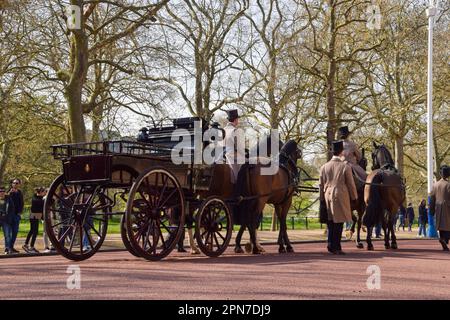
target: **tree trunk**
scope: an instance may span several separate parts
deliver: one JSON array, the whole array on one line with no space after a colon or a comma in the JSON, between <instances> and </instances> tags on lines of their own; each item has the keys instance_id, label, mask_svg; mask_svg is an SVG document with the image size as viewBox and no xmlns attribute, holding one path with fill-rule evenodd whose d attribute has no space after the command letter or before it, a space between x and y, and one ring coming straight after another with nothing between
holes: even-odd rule
<instances>
[{"instance_id":1,"label":"tree trunk","mask_svg":"<svg viewBox=\"0 0 450 320\"><path fill-rule=\"evenodd\" d=\"M86 129L83 115L82 100L82 91L86 79L88 67L88 57L89 53L87 36L84 27L83 15L81 15L81 29L77 30L71 30L72 34L70 38L70 79L65 89L65 95L67 102L69 117L69 123L72 142L86 142ZM71 4L82 6L84 1L75 0L71 0Z\"/></svg>"},{"instance_id":2,"label":"tree trunk","mask_svg":"<svg viewBox=\"0 0 450 320\"><path fill-rule=\"evenodd\" d=\"M402 137L396 137L395 140L395 165L401 175L403 176L404 166L404 138Z\"/></svg>"},{"instance_id":3,"label":"tree trunk","mask_svg":"<svg viewBox=\"0 0 450 320\"><path fill-rule=\"evenodd\" d=\"M0 182L4 182L4 175L6 170L6 166L8 161L9 154L10 144L9 142L4 142L6 143L2 144L0 151Z\"/></svg>"},{"instance_id":4,"label":"tree trunk","mask_svg":"<svg viewBox=\"0 0 450 320\"><path fill-rule=\"evenodd\" d=\"M67 88L65 94L67 100L69 116L69 125L71 137L71 142L73 143L86 141L86 132L81 100L82 84L80 82L75 85Z\"/></svg>"},{"instance_id":5,"label":"tree trunk","mask_svg":"<svg viewBox=\"0 0 450 320\"><path fill-rule=\"evenodd\" d=\"M104 106L100 105L93 110L92 115L92 129L91 142L99 141L101 139L100 134L100 127L103 117L103 107Z\"/></svg>"}]
</instances>

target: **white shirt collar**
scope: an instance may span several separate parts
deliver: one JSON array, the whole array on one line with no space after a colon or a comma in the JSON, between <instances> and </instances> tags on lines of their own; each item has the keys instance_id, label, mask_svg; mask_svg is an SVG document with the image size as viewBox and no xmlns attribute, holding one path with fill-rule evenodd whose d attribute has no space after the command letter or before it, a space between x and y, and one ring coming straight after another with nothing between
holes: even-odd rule
<instances>
[{"instance_id":1,"label":"white shirt collar","mask_svg":"<svg viewBox=\"0 0 450 320\"><path fill-rule=\"evenodd\" d=\"M337 160L342 161L340 157L338 156L333 156L331 160Z\"/></svg>"}]
</instances>

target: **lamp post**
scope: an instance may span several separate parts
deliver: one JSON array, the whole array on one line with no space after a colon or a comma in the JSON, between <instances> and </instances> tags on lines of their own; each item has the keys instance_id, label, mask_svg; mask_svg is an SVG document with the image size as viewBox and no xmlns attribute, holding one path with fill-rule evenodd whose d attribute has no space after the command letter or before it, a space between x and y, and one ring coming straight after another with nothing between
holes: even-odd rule
<instances>
[{"instance_id":1,"label":"lamp post","mask_svg":"<svg viewBox=\"0 0 450 320\"><path fill-rule=\"evenodd\" d=\"M432 72L433 62L433 33L434 21L437 11L437 4L435 0L429 0L429 7L425 10L428 18L428 70L427 85L427 178L428 204L430 204L430 195L432 191L433 183L433 133L433 109L432 102L433 76ZM437 237L437 234L434 222L434 216L432 216L428 213L429 226L427 236L430 237Z\"/></svg>"}]
</instances>

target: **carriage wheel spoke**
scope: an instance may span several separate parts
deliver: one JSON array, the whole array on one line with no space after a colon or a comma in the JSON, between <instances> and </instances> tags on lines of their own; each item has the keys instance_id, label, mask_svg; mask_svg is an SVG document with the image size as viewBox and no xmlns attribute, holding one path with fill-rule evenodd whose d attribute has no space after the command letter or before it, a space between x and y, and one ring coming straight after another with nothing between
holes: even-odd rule
<instances>
[{"instance_id":1,"label":"carriage wheel spoke","mask_svg":"<svg viewBox=\"0 0 450 320\"><path fill-rule=\"evenodd\" d=\"M58 243L59 242L63 240L64 242L65 240L65 239L67 236L69 231L72 229L73 225L69 225L63 234L60 238L57 238Z\"/></svg>"},{"instance_id":2,"label":"carriage wheel spoke","mask_svg":"<svg viewBox=\"0 0 450 320\"><path fill-rule=\"evenodd\" d=\"M97 234L100 239L101 237L100 233L96 230L96 229L94 225L95 224L92 224L89 222L86 223L90 226L90 230L91 229Z\"/></svg>"},{"instance_id":3,"label":"carriage wheel spoke","mask_svg":"<svg viewBox=\"0 0 450 320\"><path fill-rule=\"evenodd\" d=\"M215 241L218 248L219 250L221 246L219 243L215 232L214 231L213 236Z\"/></svg>"},{"instance_id":4,"label":"carriage wheel spoke","mask_svg":"<svg viewBox=\"0 0 450 320\"><path fill-rule=\"evenodd\" d=\"M224 242L226 239L219 231L214 232L216 233L221 237Z\"/></svg>"},{"instance_id":5,"label":"carriage wheel spoke","mask_svg":"<svg viewBox=\"0 0 450 320\"><path fill-rule=\"evenodd\" d=\"M163 175L163 179L162 179L164 182L163 181L163 186L159 197L158 199L157 206L160 206L160 203L163 196L167 187L169 179L169 177L166 178L165 182L164 180L164 176Z\"/></svg>"},{"instance_id":6,"label":"carriage wheel spoke","mask_svg":"<svg viewBox=\"0 0 450 320\"><path fill-rule=\"evenodd\" d=\"M80 238L79 242L80 248L80 254L83 254L83 229L81 225L79 228L79 234Z\"/></svg>"},{"instance_id":7,"label":"carriage wheel spoke","mask_svg":"<svg viewBox=\"0 0 450 320\"><path fill-rule=\"evenodd\" d=\"M69 218L66 219L56 224L51 226L51 228L53 228L65 223L66 222L71 220L70 216Z\"/></svg>"},{"instance_id":8,"label":"carriage wheel spoke","mask_svg":"<svg viewBox=\"0 0 450 320\"><path fill-rule=\"evenodd\" d=\"M173 190L172 191L168 197L166 197L166 198L162 204L159 206L162 207L167 203L167 201L179 190L175 189Z\"/></svg>"},{"instance_id":9,"label":"carriage wheel spoke","mask_svg":"<svg viewBox=\"0 0 450 320\"><path fill-rule=\"evenodd\" d=\"M94 248L95 244L93 241L91 236L90 236L88 231L89 231L85 226L85 233L88 240L92 249Z\"/></svg>"},{"instance_id":10,"label":"carriage wheel spoke","mask_svg":"<svg viewBox=\"0 0 450 320\"><path fill-rule=\"evenodd\" d=\"M70 241L69 252L71 252L73 247L75 236L76 232L78 228L78 227L76 224L74 232L72 233L72 237Z\"/></svg>"}]
</instances>

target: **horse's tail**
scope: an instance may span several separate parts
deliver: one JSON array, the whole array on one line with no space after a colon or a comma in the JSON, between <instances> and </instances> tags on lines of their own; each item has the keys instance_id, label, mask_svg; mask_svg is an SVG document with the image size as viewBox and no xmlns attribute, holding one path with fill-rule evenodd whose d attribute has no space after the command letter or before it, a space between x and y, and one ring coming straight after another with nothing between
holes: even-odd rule
<instances>
[{"instance_id":1,"label":"horse's tail","mask_svg":"<svg viewBox=\"0 0 450 320\"><path fill-rule=\"evenodd\" d=\"M363 224L368 227L371 227L378 223L382 220L383 215L383 211L382 202L379 184L382 182L382 173L377 173L372 179L369 191L369 197L367 207L364 214L363 219Z\"/></svg>"},{"instance_id":2,"label":"horse's tail","mask_svg":"<svg viewBox=\"0 0 450 320\"><path fill-rule=\"evenodd\" d=\"M254 227L257 223L257 219L258 217L256 212L258 202L258 198L251 198L254 196L251 184L250 173L252 166L245 164L241 167L236 184L238 192L238 196L245 198L249 198L251 199L243 199L238 205L238 218L239 224L250 227Z\"/></svg>"}]
</instances>

